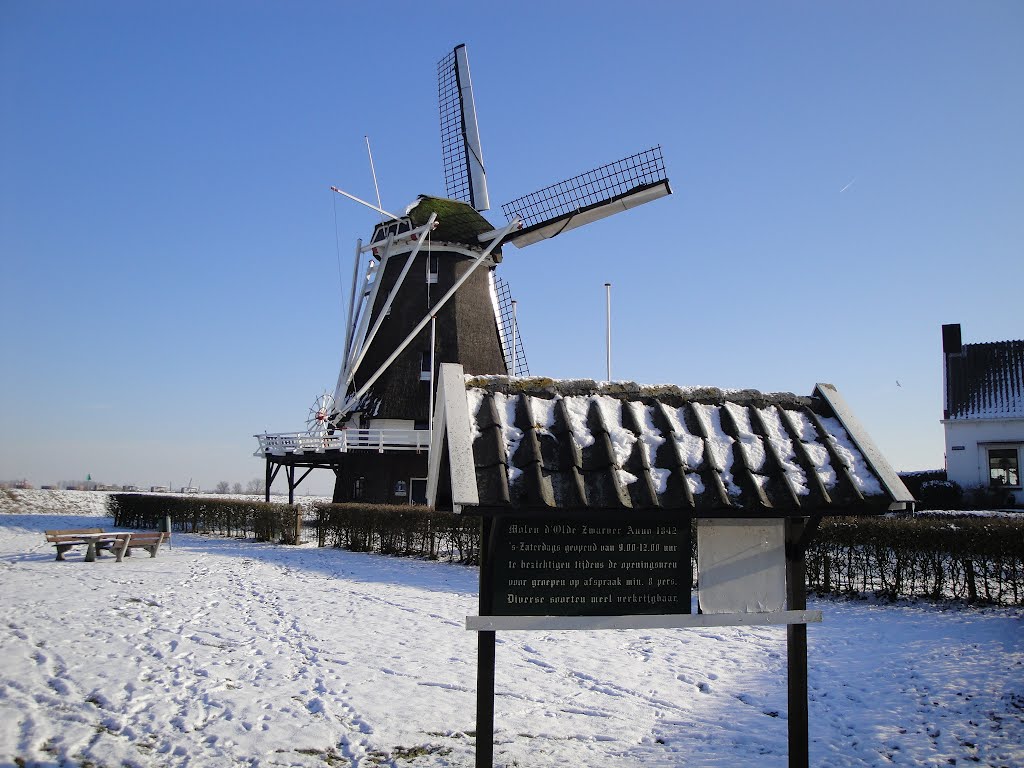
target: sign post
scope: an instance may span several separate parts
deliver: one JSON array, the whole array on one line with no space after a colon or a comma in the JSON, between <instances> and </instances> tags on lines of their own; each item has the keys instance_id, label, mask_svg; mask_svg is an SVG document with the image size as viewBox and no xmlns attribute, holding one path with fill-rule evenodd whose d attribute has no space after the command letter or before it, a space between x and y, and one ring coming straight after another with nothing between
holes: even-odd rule
<instances>
[{"instance_id":1,"label":"sign post","mask_svg":"<svg viewBox=\"0 0 1024 768\"><path fill-rule=\"evenodd\" d=\"M476 734L476 768L491 768L493 764L494 723L495 658L496 636L495 631L478 631L477 713ZM493 520L489 517L483 517L481 521L481 541L479 607L480 615L491 615L493 582L490 565L493 542Z\"/></svg>"},{"instance_id":2,"label":"sign post","mask_svg":"<svg viewBox=\"0 0 1024 768\"><path fill-rule=\"evenodd\" d=\"M707 627L749 625L787 625L788 736L790 768L808 768L807 622L821 622L821 611L806 611L805 550L820 518L751 519L699 520L701 582L707 592L699 603L711 613L692 615L691 519L677 515L581 515L500 511L482 516L479 617L467 617L467 628L478 632L476 768L493 767L496 630Z\"/></svg>"}]
</instances>

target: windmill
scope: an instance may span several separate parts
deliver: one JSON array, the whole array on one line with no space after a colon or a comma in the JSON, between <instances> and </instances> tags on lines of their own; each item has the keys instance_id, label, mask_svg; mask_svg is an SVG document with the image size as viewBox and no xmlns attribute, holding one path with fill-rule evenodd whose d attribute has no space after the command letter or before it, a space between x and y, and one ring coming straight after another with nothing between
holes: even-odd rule
<instances>
[{"instance_id":1,"label":"windmill","mask_svg":"<svg viewBox=\"0 0 1024 768\"><path fill-rule=\"evenodd\" d=\"M399 216L333 187L335 191L385 215L367 242L357 242L340 373L332 396L318 399L310 414L327 453L335 446L347 454L344 461L325 462L337 472L335 502L358 498L387 502L410 500L421 480L425 489L426 461L434 377L441 362L460 362L467 374L519 375L529 373L508 285L494 273L506 244L522 248L672 193L660 147L644 150L516 199L501 207L506 220L495 226L482 215L490 205L466 45L458 45L438 63L438 88L445 197L420 196ZM323 420L322 405L331 401L330 418Z\"/></svg>"}]
</instances>

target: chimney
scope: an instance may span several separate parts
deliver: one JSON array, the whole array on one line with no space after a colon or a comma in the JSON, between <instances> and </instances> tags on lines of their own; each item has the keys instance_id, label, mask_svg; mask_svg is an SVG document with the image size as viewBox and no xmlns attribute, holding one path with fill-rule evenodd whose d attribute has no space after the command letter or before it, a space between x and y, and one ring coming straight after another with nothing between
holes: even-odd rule
<instances>
[{"instance_id":1,"label":"chimney","mask_svg":"<svg viewBox=\"0 0 1024 768\"><path fill-rule=\"evenodd\" d=\"M960 324L942 324L943 362L943 378L944 402L943 419L950 419L951 403L953 399L953 387L955 383L951 381L952 373L950 368L953 363L951 355L962 355L962 340ZM960 366L956 366L958 371Z\"/></svg>"},{"instance_id":2,"label":"chimney","mask_svg":"<svg viewBox=\"0 0 1024 768\"><path fill-rule=\"evenodd\" d=\"M943 353L947 355L952 354L960 354L962 351L962 345L961 326L958 324L943 324L942 330Z\"/></svg>"}]
</instances>

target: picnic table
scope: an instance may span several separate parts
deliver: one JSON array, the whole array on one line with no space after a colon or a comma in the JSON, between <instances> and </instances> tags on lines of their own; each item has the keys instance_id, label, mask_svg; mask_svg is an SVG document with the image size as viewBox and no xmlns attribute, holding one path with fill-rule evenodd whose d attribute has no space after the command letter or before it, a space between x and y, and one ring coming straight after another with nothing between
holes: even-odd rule
<instances>
[{"instance_id":1,"label":"picnic table","mask_svg":"<svg viewBox=\"0 0 1024 768\"><path fill-rule=\"evenodd\" d=\"M105 531L101 528L76 529L51 530L45 531L47 542L54 545L56 549L56 561L63 561L65 552L76 546L86 546L84 562L94 562L103 550L111 550L116 556L116 561L121 562L124 556L131 556L131 548L141 548L149 551L151 557L156 557L160 545L170 540L170 532Z\"/></svg>"}]
</instances>

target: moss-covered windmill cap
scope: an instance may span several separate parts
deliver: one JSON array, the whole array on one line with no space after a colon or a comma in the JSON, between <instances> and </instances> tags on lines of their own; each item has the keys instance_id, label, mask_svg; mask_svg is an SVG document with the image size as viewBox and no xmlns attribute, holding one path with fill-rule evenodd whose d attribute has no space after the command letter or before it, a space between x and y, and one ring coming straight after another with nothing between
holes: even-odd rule
<instances>
[{"instance_id":1,"label":"moss-covered windmill cap","mask_svg":"<svg viewBox=\"0 0 1024 768\"><path fill-rule=\"evenodd\" d=\"M436 213L438 218L438 226L432 234L433 239L440 241L463 244L478 248L483 247L478 239L479 235L495 229L481 214L470 205L456 200L420 195L417 200L408 210L408 215L414 226L421 226L426 223L432 213Z\"/></svg>"}]
</instances>

